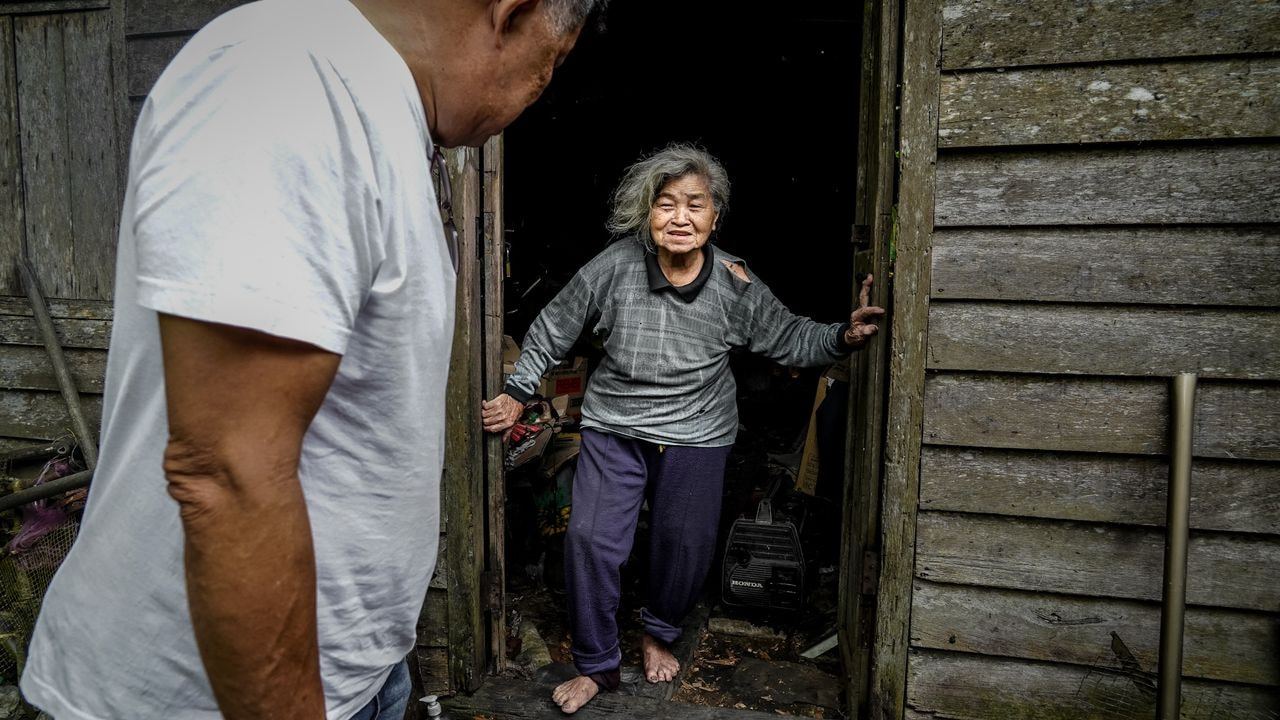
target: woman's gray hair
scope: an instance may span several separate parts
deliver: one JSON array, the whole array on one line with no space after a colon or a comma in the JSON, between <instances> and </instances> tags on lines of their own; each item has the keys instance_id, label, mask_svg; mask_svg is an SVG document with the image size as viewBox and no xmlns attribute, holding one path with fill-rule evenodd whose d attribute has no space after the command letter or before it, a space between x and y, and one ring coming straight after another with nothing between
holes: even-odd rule
<instances>
[{"instance_id":1,"label":"woman's gray hair","mask_svg":"<svg viewBox=\"0 0 1280 720\"><path fill-rule=\"evenodd\" d=\"M609 0L548 0L548 8L555 32L565 34L582 26L596 5L604 6Z\"/></svg>"},{"instance_id":2,"label":"woman's gray hair","mask_svg":"<svg viewBox=\"0 0 1280 720\"><path fill-rule=\"evenodd\" d=\"M701 176L707 183L712 196L713 208L722 220L728 208L730 185L726 171L718 160L700 147L688 144L673 144L629 166L614 194L611 215L607 223L608 230L620 236L634 234L643 245L651 251L655 250L650 231L649 215L659 193L670 181L689 175Z\"/></svg>"}]
</instances>

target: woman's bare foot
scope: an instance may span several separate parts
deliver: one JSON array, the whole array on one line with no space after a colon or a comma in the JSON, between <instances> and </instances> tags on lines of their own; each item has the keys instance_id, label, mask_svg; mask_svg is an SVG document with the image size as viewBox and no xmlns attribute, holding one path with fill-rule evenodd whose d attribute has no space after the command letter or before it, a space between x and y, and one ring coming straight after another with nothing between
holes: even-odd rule
<instances>
[{"instance_id":1,"label":"woman's bare foot","mask_svg":"<svg viewBox=\"0 0 1280 720\"><path fill-rule=\"evenodd\" d=\"M667 682L674 680L680 669L679 663L664 643L646 633L642 640L642 652L646 678L650 683Z\"/></svg>"},{"instance_id":2,"label":"woman's bare foot","mask_svg":"<svg viewBox=\"0 0 1280 720\"><path fill-rule=\"evenodd\" d=\"M575 712L585 705L599 693L599 687L595 681L586 676L579 676L561 684L554 689L552 698L564 713L571 714Z\"/></svg>"}]
</instances>

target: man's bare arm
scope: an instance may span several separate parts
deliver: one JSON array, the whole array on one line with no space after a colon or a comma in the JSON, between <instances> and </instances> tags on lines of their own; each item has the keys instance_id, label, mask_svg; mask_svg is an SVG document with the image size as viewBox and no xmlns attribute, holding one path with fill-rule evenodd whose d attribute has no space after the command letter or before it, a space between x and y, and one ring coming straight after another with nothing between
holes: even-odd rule
<instances>
[{"instance_id":1,"label":"man's bare arm","mask_svg":"<svg viewBox=\"0 0 1280 720\"><path fill-rule=\"evenodd\" d=\"M220 709L227 720L322 719L326 710L320 677L316 617L316 571L309 520L297 473L302 440L336 373L340 356L307 345L247 330L162 315L160 320L170 436L163 463L170 494L178 502L185 536L185 574L196 641Z\"/></svg>"}]
</instances>

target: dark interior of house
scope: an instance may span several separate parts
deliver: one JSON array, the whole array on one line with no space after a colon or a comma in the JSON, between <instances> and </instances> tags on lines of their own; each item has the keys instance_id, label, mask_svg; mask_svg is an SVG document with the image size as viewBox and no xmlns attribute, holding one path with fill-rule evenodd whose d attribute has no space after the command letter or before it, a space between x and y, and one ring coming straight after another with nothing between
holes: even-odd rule
<instances>
[{"instance_id":1,"label":"dark interior of house","mask_svg":"<svg viewBox=\"0 0 1280 720\"><path fill-rule=\"evenodd\" d=\"M712 242L740 257L793 312L824 322L842 322L852 308L854 216L861 28L858 5L802 2L745 11L740 2L617 1L586 32L545 93L505 134L505 214L509 277L505 285L507 334L519 342L536 316L581 266L613 240L604 228L612 194L627 165L671 142L695 142L721 160L732 183L731 200ZM834 632L841 512L847 384L824 378L825 368L788 369L740 352L730 361L738 383L739 435L726 474L720 541L703 602L690 620L693 659L674 689L676 700L815 717L838 717L839 651L830 649L811 660L799 655ZM555 664L570 663L558 541L571 495L572 472L542 463L543 473L522 466L508 472L507 557L512 656L518 658L541 640ZM725 597L726 565L746 559L750 538L733 536L737 519L754 520L761 500L770 499L775 524L788 527L781 544L798 544L795 573L782 582L776 569L763 597ZM638 536L631 561L624 570L625 594L621 616L625 667L638 664L638 612L645 543ZM814 418L821 469L805 493L795 490L819 384L828 391ZM573 352L592 367L602 354L585 333ZM538 674L537 659L524 664L525 671ZM571 443L571 424L559 433Z\"/></svg>"}]
</instances>

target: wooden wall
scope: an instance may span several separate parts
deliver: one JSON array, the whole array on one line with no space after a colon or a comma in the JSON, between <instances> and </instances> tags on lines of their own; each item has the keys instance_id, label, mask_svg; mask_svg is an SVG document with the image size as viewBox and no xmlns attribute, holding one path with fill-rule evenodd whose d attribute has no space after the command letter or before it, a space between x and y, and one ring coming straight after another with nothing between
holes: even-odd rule
<instances>
[{"instance_id":1,"label":"wooden wall","mask_svg":"<svg viewBox=\"0 0 1280 720\"><path fill-rule=\"evenodd\" d=\"M1153 718L1156 662L1167 472L1168 376L1189 370L1202 376L1196 407L1183 718L1274 717L1280 705L1280 189L1280 3L1274 0L942 0L941 74L937 100L937 149L923 405L906 695L907 717L986 718Z\"/></svg>"}]
</instances>

